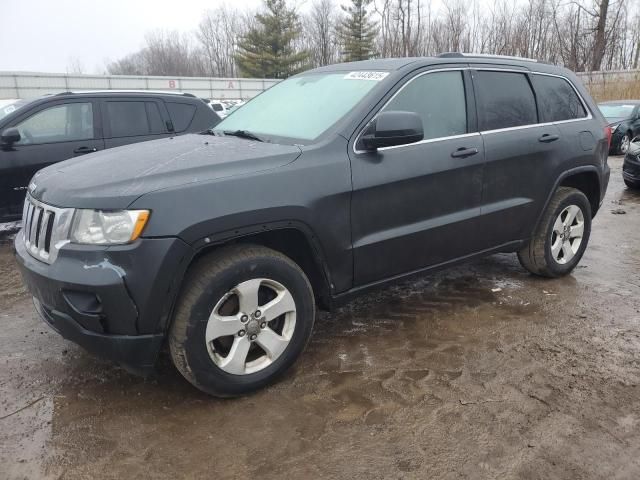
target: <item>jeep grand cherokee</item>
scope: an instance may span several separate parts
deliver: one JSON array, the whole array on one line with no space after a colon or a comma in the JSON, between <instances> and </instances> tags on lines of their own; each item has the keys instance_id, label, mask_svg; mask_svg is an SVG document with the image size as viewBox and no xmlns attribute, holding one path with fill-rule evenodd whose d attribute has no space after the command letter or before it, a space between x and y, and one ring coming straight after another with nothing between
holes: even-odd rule
<instances>
[{"instance_id":1,"label":"jeep grand cherokee","mask_svg":"<svg viewBox=\"0 0 640 480\"><path fill-rule=\"evenodd\" d=\"M33 177L24 209L24 228L15 241L18 262L39 314L64 337L137 371L150 370L165 343L177 368L193 385L213 395L235 396L263 387L285 372L302 352L311 335L316 307L328 308L368 289L411 275L497 252L516 252L524 268L539 276L556 277L569 274L581 259L589 239L592 220L602 202L609 177L607 158L611 130L586 91L570 70L521 59L446 54L439 57L376 60L323 67L289 78L256 97L205 135L188 135L103 151L46 168Z\"/></svg>"}]
</instances>

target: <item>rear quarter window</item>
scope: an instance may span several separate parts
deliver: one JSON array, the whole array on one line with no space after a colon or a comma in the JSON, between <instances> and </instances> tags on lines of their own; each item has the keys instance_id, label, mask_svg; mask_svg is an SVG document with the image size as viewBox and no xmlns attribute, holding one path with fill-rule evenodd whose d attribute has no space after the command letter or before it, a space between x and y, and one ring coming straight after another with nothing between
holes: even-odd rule
<instances>
[{"instance_id":1,"label":"rear quarter window","mask_svg":"<svg viewBox=\"0 0 640 480\"><path fill-rule=\"evenodd\" d=\"M196 113L196 106L191 104L171 102L166 103L168 111L173 123L174 129L177 132L181 132L187 129L190 125Z\"/></svg>"},{"instance_id":2,"label":"rear quarter window","mask_svg":"<svg viewBox=\"0 0 640 480\"><path fill-rule=\"evenodd\" d=\"M574 89L566 79L538 74L532 76L532 81L535 88L542 117L542 121L551 122L585 118L587 114L581 101Z\"/></svg>"},{"instance_id":3,"label":"rear quarter window","mask_svg":"<svg viewBox=\"0 0 640 480\"><path fill-rule=\"evenodd\" d=\"M473 75L480 129L484 131L528 125L537 123L537 112L535 98L527 77L523 73L490 71L475 71Z\"/></svg>"}]
</instances>

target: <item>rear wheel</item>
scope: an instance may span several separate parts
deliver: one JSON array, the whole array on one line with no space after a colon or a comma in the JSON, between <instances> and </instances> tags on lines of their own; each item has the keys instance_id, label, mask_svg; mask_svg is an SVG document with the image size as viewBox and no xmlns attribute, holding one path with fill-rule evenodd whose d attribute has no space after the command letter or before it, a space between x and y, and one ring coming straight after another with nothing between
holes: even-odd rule
<instances>
[{"instance_id":1,"label":"rear wheel","mask_svg":"<svg viewBox=\"0 0 640 480\"><path fill-rule=\"evenodd\" d=\"M170 351L174 363L183 376L196 387L215 396L238 396L266 386L287 370L302 352L310 337L315 315L314 297L310 283L304 273L292 260L278 252L259 246L232 246L220 250L200 260L189 272L179 301L169 337Z\"/></svg>"},{"instance_id":2,"label":"rear wheel","mask_svg":"<svg viewBox=\"0 0 640 480\"><path fill-rule=\"evenodd\" d=\"M640 189L640 182L634 182L630 180L624 179L624 182L628 188L633 189Z\"/></svg>"},{"instance_id":3,"label":"rear wheel","mask_svg":"<svg viewBox=\"0 0 640 480\"><path fill-rule=\"evenodd\" d=\"M579 262L586 248L589 239L591 226L591 211L590 204L587 198L581 191L566 187L560 187L554 195L546 210L540 223L529 244L518 253L518 257L523 267L533 274L552 278L562 276L571 272Z\"/></svg>"}]
</instances>

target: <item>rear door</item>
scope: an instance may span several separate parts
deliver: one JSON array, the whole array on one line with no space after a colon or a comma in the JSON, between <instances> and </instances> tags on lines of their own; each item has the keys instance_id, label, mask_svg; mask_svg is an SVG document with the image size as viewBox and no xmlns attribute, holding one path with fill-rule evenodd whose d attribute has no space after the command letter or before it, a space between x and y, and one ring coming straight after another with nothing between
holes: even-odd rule
<instances>
[{"instance_id":1,"label":"rear door","mask_svg":"<svg viewBox=\"0 0 640 480\"><path fill-rule=\"evenodd\" d=\"M423 141L402 146L382 148L375 152L359 151L357 141L351 155L353 189L352 204L352 236L356 285L361 285L465 256L474 251L480 208L484 154L481 136L476 132L474 99L470 92L470 77L463 69L454 68L443 70L422 72L409 79L380 111L411 111L421 115L425 135Z\"/></svg>"},{"instance_id":2,"label":"rear door","mask_svg":"<svg viewBox=\"0 0 640 480\"><path fill-rule=\"evenodd\" d=\"M525 71L504 70L492 68L482 69L472 69L473 81L478 111L478 121L484 143L486 163L483 179L482 204L482 227L477 236L477 240L484 250L529 237L546 199L546 195L555 181L554 175L563 158L563 134L554 123L544 123L539 114L529 74Z\"/></svg>"},{"instance_id":3,"label":"rear door","mask_svg":"<svg viewBox=\"0 0 640 480\"><path fill-rule=\"evenodd\" d=\"M104 142L100 135L100 122L99 107L93 99L79 98L49 102L25 113L7 127L17 128L21 136L20 141L0 149L0 161L3 165L2 176L0 180L1 198L0 217L19 217L30 178L40 169L57 162L77 156L103 149Z\"/></svg>"},{"instance_id":4,"label":"rear door","mask_svg":"<svg viewBox=\"0 0 640 480\"><path fill-rule=\"evenodd\" d=\"M109 148L166 137L172 134L163 104L160 100L149 98L122 97L124 98L108 98L102 99L102 105L105 141L105 147Z\"/></svg>"}]
</instances>

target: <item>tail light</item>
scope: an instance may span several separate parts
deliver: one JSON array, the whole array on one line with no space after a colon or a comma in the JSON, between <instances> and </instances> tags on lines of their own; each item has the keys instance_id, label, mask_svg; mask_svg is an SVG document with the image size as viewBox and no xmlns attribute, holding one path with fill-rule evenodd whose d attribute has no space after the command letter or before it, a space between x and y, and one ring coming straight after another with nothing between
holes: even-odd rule
<instances>
[{"instance_id":1,"label":"tail light","mask_svg":"<svg viewBox=\"0 0 640 480\"><path fill-rule=\"evenodd\" d=\"M611 146L612 134L612 130L610 126L605 126L604 128L604 132L607 139L608 145L609 148Z\"/></svg>"}]
</instances>

